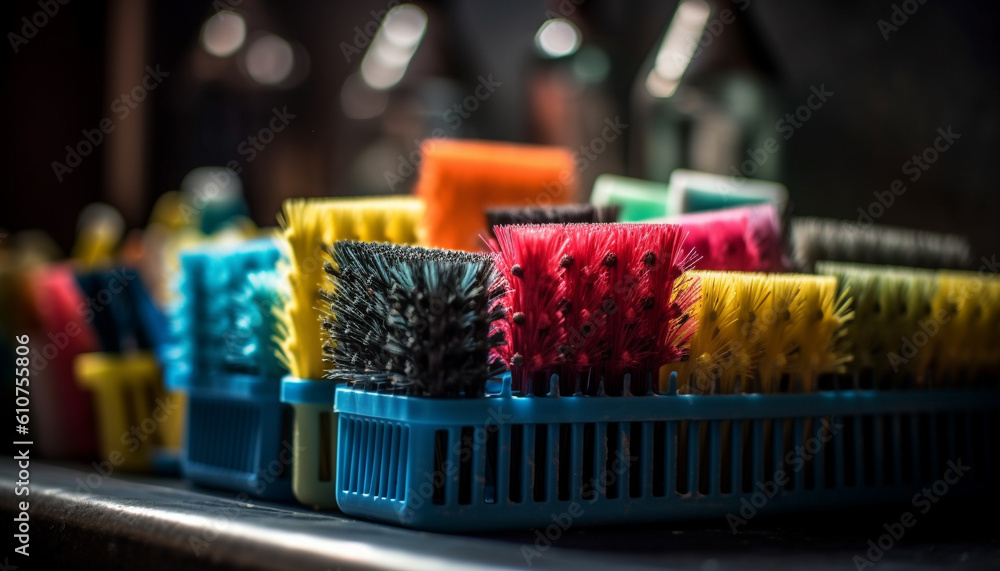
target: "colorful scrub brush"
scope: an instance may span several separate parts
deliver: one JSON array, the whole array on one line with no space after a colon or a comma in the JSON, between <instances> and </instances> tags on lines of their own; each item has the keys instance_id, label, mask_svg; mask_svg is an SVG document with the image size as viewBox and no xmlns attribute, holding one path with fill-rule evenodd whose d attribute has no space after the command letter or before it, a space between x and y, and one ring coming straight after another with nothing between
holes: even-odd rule
<instances>
[{"instance_id":1,"label":"colorful scrub brush","mask_svg":"<svg viewBox=\"0 0 1000 571\"><path fill-rule=\"evenodd\" d=\"M380 198L348 199L329 198L319 199L291 199L285 202L279 220L287 247L287 262L282 265L289 287L289 301L280 313L280 335L283 361L293 377L304 379L319 379L323 377L323 359L322 342L316 332L318 321L317 309L321 304L318 291L324 286L323 257L323 245L342 239L412 243L418 241L417 226L423 215L423 206L418 200L406 197L384 197Z\"/></svg>"},{"instance_id":2,"label":"colorful scrub brush","mask_svg":"<svg viewBox=\"0 0 1000 571\"><path fill-rule=\"evenodd\" d=\"M286 450L291 447L290 409L280 401L281 379L287 372L278 358L277 311L286 301L285 281L275 268L282 256L275 239L260 239L229 247L205 245L182 254L180 279L173 323L176 345L166 369L173 372L173 386L186 394L189 402L182 463L185 477L198 484L240 492L272 500L292 499L291 466L293 459Z\"/></svg>"},{"instance_id":3,"label":"colorful scrub brush","mask_svg":"<svg viewBox=\"0 0 1000 571\"><path fill-rule=\"evenodd\" d=\"M648 395L653 389L653 381L662 365L682 359L696 322L687 313L699 290L683 276L691 261L681 255L682 237L679 227L662 224L569 224L565 225L497 226L497 266L508 284L503 304L508 311L502 326L510 343L499 348L501 357L511 366L514 389L526 394L548 394L550 376L559 375L560 394ZM625 387L625 374L629 375L630 385Z\"/></svg>"},{"instance_id":4,"label":"colorful scrub brush","mask_svg":"<svg viewBox=\"0 0 1000 571\"><path fill-rule=\"evenodd\" d=\"M730 272L699 272L691 272L700 283L701 299L691 310L699 325L690 341L690 359L670 366L678 375L678 391L687 394L731 394L738 393L811 392L817 390L821 375L843 372L850 359L850 350L844 326L852 319L848 296L837 291L837 281L834 277L787 274L761 274Z\"/></svg>"},{"instance_id":5,"label":"colorful scrub brush","mask_svg":"<svg viewBox=\"0 0 1000 571\"><path fill-rule=\"evenodd\" d=\"M699 257L694 268L702 270L757 271L779 272L788 270L790 266L782 234L782 225L777 209L771 203L763 205L681 215L655 220L681 226L686 234L686 248L695 252Z\"/></svg>"},{"instance_id":6,"label":"colorful scrub brush","mask_svg":"<svg viewBox=\"0 0 1000 571\"><path fill-rule=\"evenodd\" d=\"M669 184L602 173L595 181L590 202L595 205L619 205L622 209L622 222L648 221L653 219L690 213L770 203L780 212L784 212L788 193L784 185L774 182L742 178L678 169L671 174Z\"/></svg>"},{"instance_id":7,"label":"colorful scrub brush","mask_svg":"<svg viewBox=\"0 0 1000 571\"><path fill-rule=\"evenodd\" d=\"M707 211L767 203L773 204L779 212L783 212L788 199L788 192L785 186L776 182L714 174L683 169L677 169L671 173L669 183L668 210L675 214Z\"/></svg>"},{"instance_id":8,"label":"colorful scrub brush","mask_svg":"<svg viewBox=\"0 0 1000 571\"><path fill-rule=\"evenodd\" d=\"M324 349L331 364L330 377L418 396L471 398L484 396L486 381L504 370L490 352L503 338L492 329L503 312L496 304L496 288L501 285L491 258L486 255L354 241L337 241L329 250L333 263L325 265L332 286L323 295L329 309L323 321Z\"/></svg>"},{"instance_id":9,"label":"colorful scrub brush","mask_svg":"<svg viewBox=\"0 0 1000 571\"><path fill-rule=\"evenodd\" d=\"M425 224L426 244L434 247L472 251L482 250L481 236L487 235L486 208L501 206L547 206L568 203L575 199L576 181L572 155L568 150L556 147L533 146L494 142L458 140L428 140L422 146L423 159L420 176L415 192L427 205Z\"/></svg>"},{"instance_id":10,"label":"colorful scrub brush","mask_svg":"<svg viewBox=\"0 0 1000 571\"><path fill-rule=\"evenodd\" d=\"M645 221L678 213L669 210L667 204L668 184L610 174L601 174L595 180L589 202L596 207L614 206L620 208L620 220L624 222Z\"/></svg>"},{"instance_id":11,"label":"colorful scrub brush","mask_svg":"<svg viewBox=\"0 0 1000 571\"><path fill-rule=\"evenodd\" d=\"M78 355L97 350L98 340L91 323L95 315L95 301L84 296L78 286L73 267L67 263L39 268L30 274L31 295L39 326L38 333L32 340L33 359L31 365L33 401L36 425L32 432L43 455L57 459L87 459L95 456L97 441L94 429L95 421L91 395L74 383L74 361Z\"/></svg>"},{"instance_id":12,"label":"colorful scrub brush","mask_svg":"<svg viewBox=\"0 0 1000 571\"><path fill-rule=\"evenodd\" d=\"M276 242L270 239L260 239L229 247L207 245L183 252L181 256L181 273L176 285L178 301L174 308L171 329L174 346L170 355L168 368L176 386L186 387L211 381L216 375L226 372L241 372L274 379L280 378L284 370L276 361L276 345L271 339L277 328L274 313L284 300L284 286L275 269L282 256Z\"/></svg>"}]
</instances>

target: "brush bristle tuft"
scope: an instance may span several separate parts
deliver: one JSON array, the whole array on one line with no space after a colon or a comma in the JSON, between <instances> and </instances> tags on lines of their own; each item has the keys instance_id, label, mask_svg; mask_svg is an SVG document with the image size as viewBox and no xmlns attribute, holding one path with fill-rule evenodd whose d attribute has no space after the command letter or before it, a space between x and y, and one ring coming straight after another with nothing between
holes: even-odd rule
<instances>
[{"instance_id":1,"label":"brush bristle tuft","mask_svg":"<svg viewBox=\"0 0 1000 571\"><path fill-rule=\"evenodd\" d=\"M971 247L967 239L961 236L886 226L873 225L863 226L856 222L815 218L798 218L792 220L789 237L792 249L793 262L798 270L812 272L817 261L834 261L938 269L960 269L969 267Z\"/></svg>"},{"instance_id":2,"label":"brush bristle tuft","mask_svg":"<svg viewBox=\"0 0 1000 571\"><path fill-rule=\"evenodd\" d=\"M368 242L338 241L329 250L333 262L327 266L331 286L323 295L329 302L321 331L324 341L324 351L331 366L327 376L417 396L436 397L475 397L484 395L486 381L504 371L504 363L494 355L494 350L503 343L504 333L495 325L505 314L495 301L500 279L490 256L484 255Z\"/></svg>"}]
</instances>

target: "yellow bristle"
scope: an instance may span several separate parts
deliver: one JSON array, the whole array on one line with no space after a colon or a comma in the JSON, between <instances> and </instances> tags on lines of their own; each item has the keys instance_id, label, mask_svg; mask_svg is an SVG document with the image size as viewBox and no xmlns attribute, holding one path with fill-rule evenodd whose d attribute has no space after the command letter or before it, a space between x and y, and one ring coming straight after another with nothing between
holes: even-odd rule
<instances>
[{"instance_id":1,"label":"yellow bristle","mask_svg":"<svg viewBox=\"0 0 1000 571\"><path fill-rule=\"evenodd\" d=\"M976 365L980 371L996 376L1000 371L1000 352L996 348L996 340L1000 338L1000 279L993 275L986 278L981 278L984 287L982 293L977 295L981 310L974 334L977 340L975 345Z\"/></svg>"},{"instance_id":2,"label":"yellow bristle","mask_svg":"<svg viewBox=\"0 0 1000 571\"><path fill-rule=\"evenodd\" d=\"M1000 356L995 347L997 336L1000 331L1000 281L996 277L964 272L942 272L940 276L940 288L934 302L934 314L940 329L934 337L937 344L937 350L934 376L939 382L958 383L971 383L982 373L999 373Z\"/></svg>"},{"instance_id":3,"label":"yellow bristle","mask_svg":"<svg viewBox=\"0 0 1000 571\"><path fill-rule=\"evenodd\" d=\"M731 279L727 274L720 272L691 272L693 278L699 280L701 291L700 301L695 305L694 313L698 321L698 327L691 339L689 358L678 372L678 392L685 394L706 394L711 393L720 371L720 362L728 356L724 354L731 344L729 339L730 325L735 318L733 312Z\"/></svg>"},{"instance_id":4,"label":"yellow bristle","mask_svg":"<svg viewBox=\"0 0 1000 571\"><path fill-rule=\"evenodd\" d=\"M701 297L693 312L699 320L698 327L691 340L689 361L671 369L678 371L678 392L696 394L748 392L815 391L818 376L825 373L841 372L851 357L844 326L852 317L847 294L837 294L837 279L830 277L788 274L771 275L735 272L696 271L691 274L700 280ZM783 387L781 380L786 374L793 380L792 386Z\"/></svg>"},{"instance_id":5,"label":"yellow bristle","mask_svg":"<svg viewBox=\"0 0 1000 571\"><path fill-rule=\"evenodd\" d=\"M818 376L825 373L843 372L845 363L850 362L849 341L846 337L845 325L854 315L849 306L850 298L847 291L838 294L837 279L831 276L800 276L799 281L803 303L802 318L792 326L794 337L800 341L800 349L790 366L792 391L805 392L816 390Z\"/></svg>"},{"instance_id":6,"label":"yellow bristle","mask_svg":"<svg viewBox=\"0 0 1000 571\"><path fill-rule=\"evenodd\" d=\"M799 344L794 336L795 324L802 320L804 309L804 297L802 296L798 280L800 276L776 274L769 276L771 292L770 299L770 309L766 316L767 327L764 333L764 348L758 371L760 392L773 393L779 390L782 376L788 373L790 365L799 350Z\"/></svg>"},{"instance_id":7,"label":"yellow bristle","mask_svg":"<svg viewBox=\"0 0 1000 571\"><path fill-rule=\"evenodd\" d=\"M729 324L726 336L730 341L730 360L720 373L720 393L725 394L732 394L736 391L738 383L743 382L742 392L748 392L750 388L749 384L757 375L757 367L765 345L765 304L769 301L770 293L769 281L766 276L754 274L740 274L732 281L733 285L731 301L734 318Z\"/></svg>"},{"instance_id":8,"label":"yellow bristle","mask_svg":"<svg viewBox=\"0 0 1000 571\"><path fill-rule=\"evenodd\" d=\"M897 267L834 263L817 264L817 272L837 277L841 292L849 291L853 297L854 320L848 327L848 336L854 348L854 360L849 369L865 376L873 376L876 384L888 377L897 385L914 381L919 384L924 382L928 366L935 359L935 340L920 333L930 322L933 329L933 300L938 287L938 275L932 271ZM916 350L908 344L915 341L919 342Z\"/></svg>"},{"instance_id":9,"label":"yellow bristle","mask_svg":"<svg viewBox=\"0 0 1000 571\"><path fill-rule=\"evenodd\" d=\"M928 324L936 324L937 320L933 312L933 302L939 286L938 275L933 271L906 269L895 269L900 278L905 279L904 298L906 299L905 310L901 318L900 329L910 336L915 336L917 332L928 328ZM929 337L927 346L899 369L904 374L896 379L896 385L911 375L920 385L924 384L929 367L934 358L939 341L936 334ZM898 335L893 339L894 349L900 346L900 339ZM935 328L930 331L941 332Z\"/></svg>"},{"instance_id":10,"label":"yellow bristle","mask_svg":"<svg viewBox=\"0 0 1000 571\"><path fill-rule=\"evenodd\" d=\"M293 376L306 379L320 379L324 373L322 342L319 332L319 290L327 286L323 265L327 259L323 252L323 245L342 239L372 240L411 243L415 238L423 210L419 200L409 197L372 197L368 198L350 198L292 199L285 201L279 220L287 247L287 261L282 264L282 271L288 281L290 296L280 314L280 335L281 359Z\"/></svg>"}]
</instances>

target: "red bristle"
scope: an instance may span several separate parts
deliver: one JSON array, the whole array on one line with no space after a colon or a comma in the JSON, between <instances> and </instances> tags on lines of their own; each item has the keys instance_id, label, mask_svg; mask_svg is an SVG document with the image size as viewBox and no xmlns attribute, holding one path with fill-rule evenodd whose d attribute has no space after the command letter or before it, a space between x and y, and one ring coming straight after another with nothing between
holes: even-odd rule
<instances>
[{"instance_id":1,"label":"red bristle","mask_svg":"<svg viewBox=\"0 0 1000 571\"><path fill-rule=\"evenodd\" d=\"M566 226L566 252L560 263L563 268L565 329L567 334L567 361L561 385L562 394L571 394L577 391L593 392L586 384L588 371L605 360L609 341L607 337L607 315L600 310L602 301L608 297L609 283L605 278L604 254L611 248L611 234L606 226L587 224L571 224ZM597 378L591 379L595 383L592 390L596 390Z\"/></svg>"},{"instance_id":2,"label":"red bristle","mask_svg":"<svg viewBox=\"0 0 1000 571\"><path fill-rule=\"evenodd\" d=\"M564 252L565 238L562 225L529 225L525 226L498 226L495 231L497 236L496 265L508 284L504 297L507 313L502 327L509 342L496 353L511 367L513 389L528 393L545 394L548 389L548 378L562 362L561 350L565 344L564 318L560 310L562 299L560 261Z\"/></svg>"},{"instance_id":3,"label":"red bristle","mask_svg":"<svg viewBox=\"0 0 1000 571\"><path fill-rule=\"evenodd\" d=\"M618 262L607 268L607 275L610 282L610 295L612 310L609 316L609 327L612 331L610 347L611 357L605 368L605 390L610 394L619 395L622 391L622 375L626 372L636 372L642 362L647 359L654 336L651 320L645 318L644 301L651 296L649 270L644 260L646 251L654 240L656 231L671 227L664 225L643 225L624 224L613 226L613 250Z\"/></svg>"},{"instance_id":4,"label":"red bristle","mask_svg":"<svg viewBox=\"0 0 1000 571\"><path fill-rule=\"evenodd\" d=\"M653 293L653 304L644 317L651 322L652 338L655 344L642 366L643 371L655 374L663 365L680 360L684 354L695 325L693 321L684 317L698 296L697 288L683 287L678 291L683 274L694 261L683 257L684 232L680 227L663 225L658 230L650 230L649 249L644 260L649 270L647 277L650 283L648 289Z\"/></svg>"},{"instance_id":5,"label":"red bristle","mask_svg":"<svg viewBox=\"0 0 1000 571\"><path fill-rule=\"evenodd\" d=\"M624 374L632 376L631 394L646 394L651 390L660 366L681 359L695 325L686 315L697 296L697 288L689 285L675 291L677 281L691 265L691 257L683 255L683 233L678 226L659 224L573 224L540 226L498 226L498 270L511 283L504 299L508 314L503 326L510 344L497 353L512 366L514 389L544 395L549 374L560 373L560 394L599 394L601 386L608 395L624 395Z\"/></svg>"}]
</instances>

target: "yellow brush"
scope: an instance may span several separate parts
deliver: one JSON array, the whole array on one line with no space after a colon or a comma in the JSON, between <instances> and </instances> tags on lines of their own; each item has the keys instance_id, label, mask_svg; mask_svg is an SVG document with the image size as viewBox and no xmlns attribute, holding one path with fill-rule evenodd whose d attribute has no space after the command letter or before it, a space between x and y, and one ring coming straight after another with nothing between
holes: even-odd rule
<instances>
[{"instance_id":1,"label":"yellow brush","mask_svg":"<svg viewBox=\"0 0 1000 571\"><path fill-rule=\"evenodd\" d=\"M418 241L417 229L423 213L423 205L419 200L409 197L375 197L371 198L330 198L290 199L285 202L278 218L287 247L287 262L281 265L289 287L289 298L279 313L279 333L280 359L294 377L305 379L321 379L324 375L322 341L319 331L320 325L319 308L321 304L318 292L325 284L323 245L344 239L412 244Z\"/></svg>"},{"instance_id":2,"label":"yellow brush","mask_svg":"<svg viewBox=\"0 0 1000 571\"><path fill-rule=\"evenodd\" d=\"M763 274L709 271L691 273L700 282L701 299L692 312L700 325L691 340L689 359L668 369L678 371L678 392L693 394L732 394L736 392L807 392L816 390L818 377L823 374L841 372L851 357L844 327L852 317L846 294L838 294L836 279L832 277L789 274ZM668 376L662 375L661 385Z\"/></svg>"},{"instance_id":3,"label":"yellow brush","mask_svg":"<svg viewBox=\"0 0 1000 571\"><path fill-rule=\"evenodd\" d=\"M995 276L983 276L970 272L941 272L939 276L939 288L932 305L940 330L932 339L935 361L932 372L937 384L971 384L984 375L991 375L995 379L1000 370L1000 353L995 346L1000 333L1000 280Z\"/></svg>"}]
</instances>

